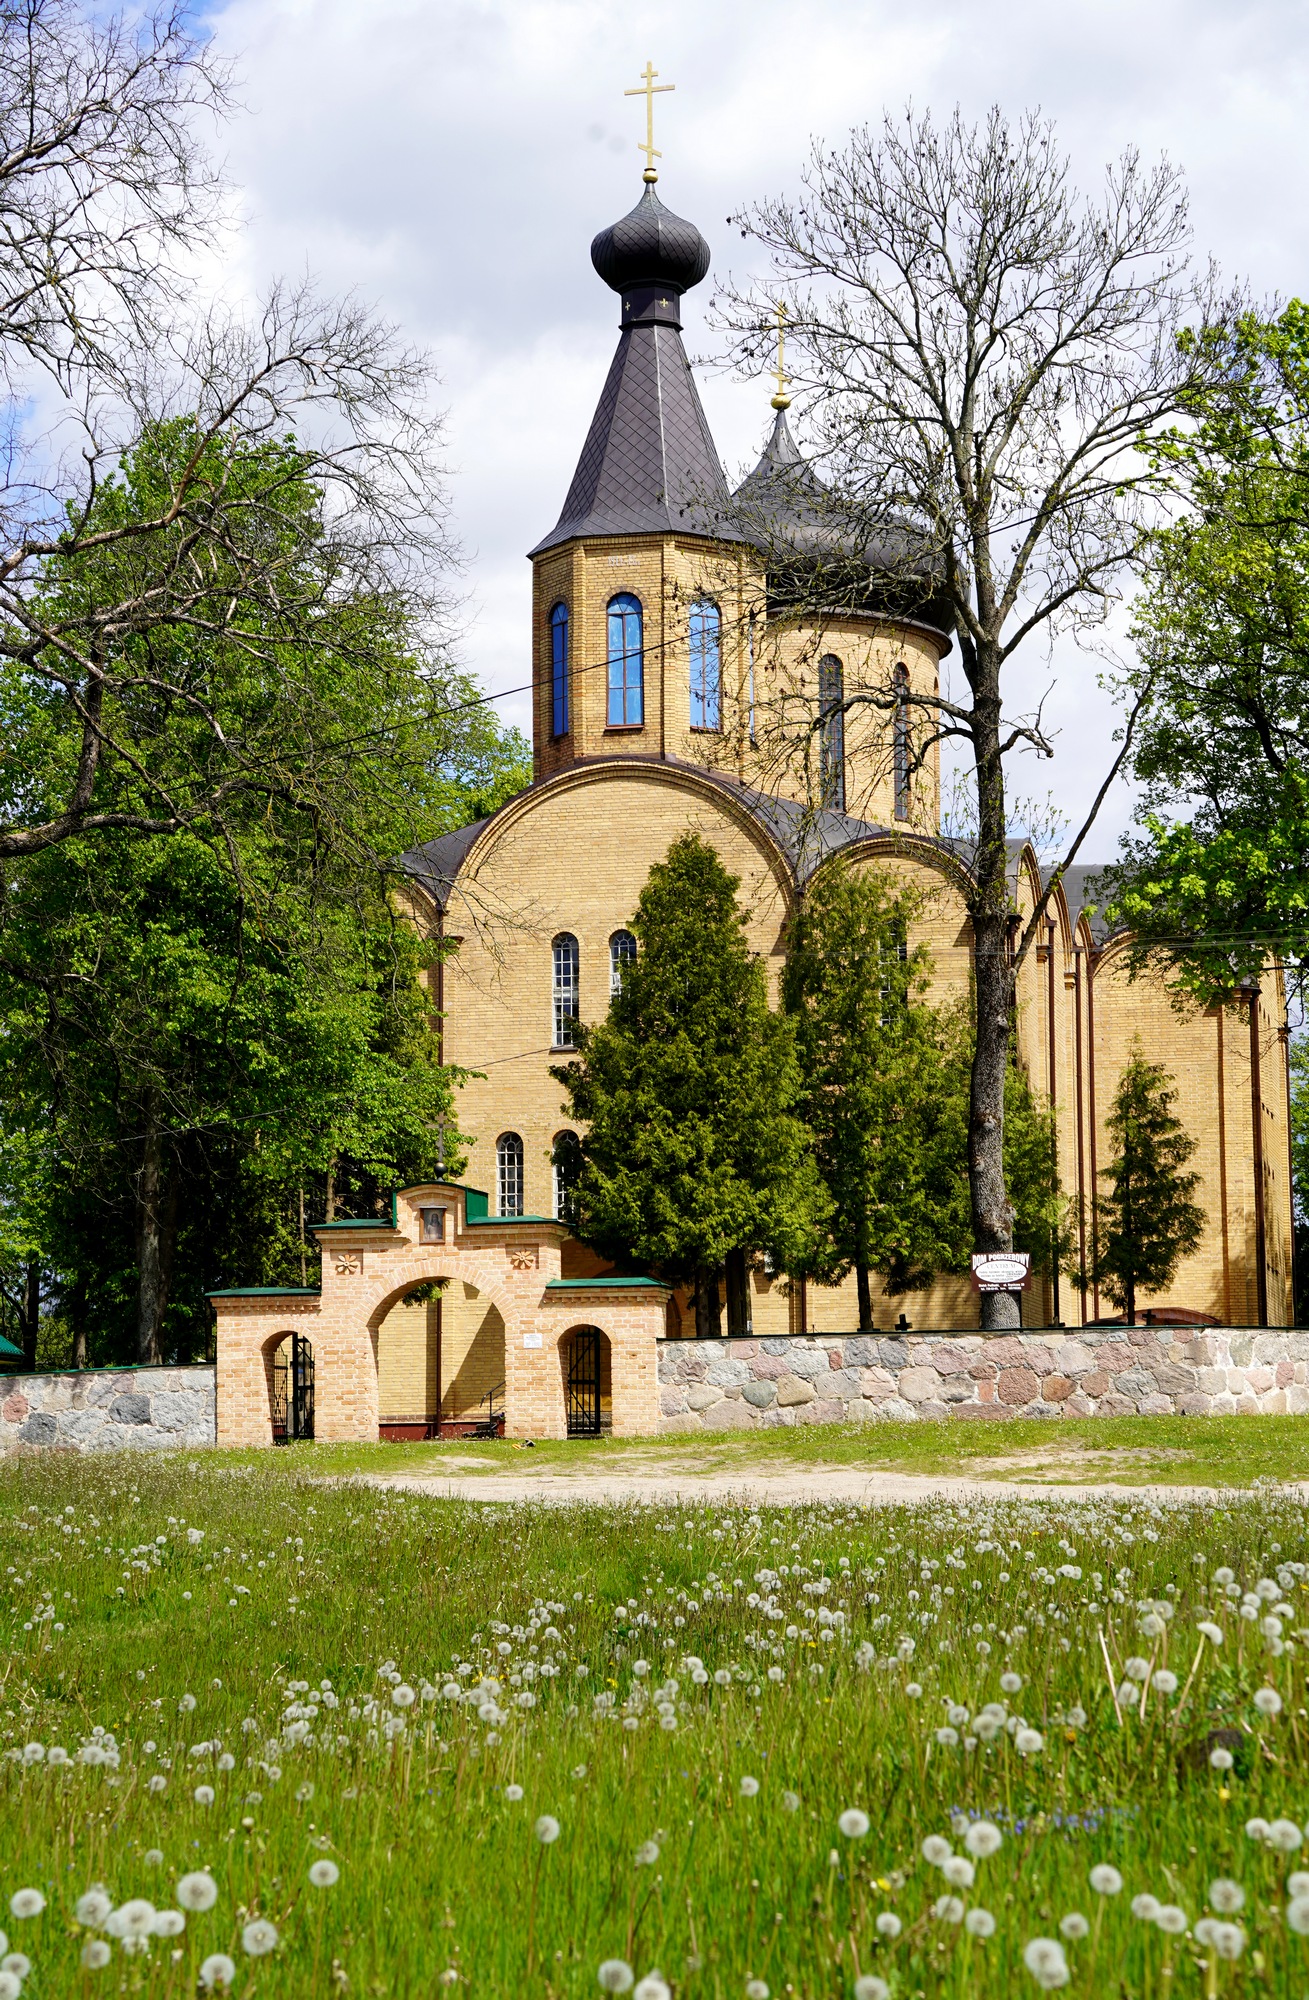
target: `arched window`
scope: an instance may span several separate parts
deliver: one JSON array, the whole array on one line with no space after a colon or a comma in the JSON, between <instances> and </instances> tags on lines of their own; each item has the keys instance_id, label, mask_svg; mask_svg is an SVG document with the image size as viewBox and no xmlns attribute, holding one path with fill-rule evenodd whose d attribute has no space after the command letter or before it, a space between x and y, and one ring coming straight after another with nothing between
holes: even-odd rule
<instances>
[{"instance_id":1,"label":"arched window","mask_svg":"<svg viewBox=\"0 0 1309 2000\"><path fill-rule=\"evenodd\" d=\"M556 1134L552 1148L553 1190L553 1212L556 1218L569 1222L574 1219L573 1196L581 1172L582 1162L580 1140L574 1131L566 1129Z\"/></svg>"},{"instance_id":2,"label":"arched window","mask_svg":"<svg viewBox=\"0 0 1309 2000\"><path fill-rule=\"evenodd\" d=\"M907 820L909 813L910 781L910 748L908 702L909 675L906 667L901 664L896 667L894 676L895 696L893 719L894 811L896 819Z\"/></svg>"},{"instance_id":3,"label":"arched window","mask_svg":"<svg viewBox=\"0 0 1309 2000\"><path fill-rule=\"evenodd\" d=\"M845 774L843 665L839 658L829 654L821 658L818 664L820 725L819 730L819 770L820 804L830 809L844 813L846 802Z\"/></svg>"},{"instance_id":4,"label":"arched window","mask_svg":"<svg viewBox=\"0 0 1309 2000\"><path fill-rule=\"evenodd\" d=\"M567 605L559 601L551 611L549 621L551 651L552 733L556 738L568 734L570 727L569 674L569 614Z\"/></svg>"},{"instance_id":5,"label":"arched window","mask_svg":"<svg viewBox=\"0 0 1309 2000\"><path fill-rule=\"evenodd\" d=\"M503 1133L497 1141L497 1172L498 1212L500 1216L521 1216L523 1211L524 1153L523 1142L519 1134Z\"/></svg>"},{"instance_id":6,"label":"arched window","mask_svg":"<svg viewBox=\"0 0 1309 2000\"><path fill-rule=\"evenodd\" d=\"M613 598L608 604L608 700L607 720L610 727L640 727L643 723L643 657L642 608L636 596L624 593Z\"/></svg>"},{"instance_id":7,"label":"arched window","mask_svg":"<svg viewBox=\"0 0 1309 2000\"><path fill-rule=\"evenodd\" d=\"M580 972L580 953L577 938L570 934L561 934L554 939L552 947L553 972L552 1019L553 1047L570 1048L574 1046L574 1026L578 1015Z\"/></svg>"},{"instance_id":8,"label":"arched window","mask_svg":"<svg viewBox=\"0 0 1309 2000\"><path fill-rule=\"evenodd\" d=\"M718 606L712 600L702 599L692 604L689 619L690 686L690 725L692 729L715 730L720 728L721 683L720 614Z\"/></svg>"},{"instance_id":9,"label":"arched window","mask_svg":"<svg viewBox=\"0 0 1309 2000\"><path fill-rule=\"evenodd\" d=\"M611 998L622 991L625 966L635 962L637 955L637 942L633 934L626 930L619 930L612 935L609 942L611 974L610 984Z\"/></svg>"}]
</instances>

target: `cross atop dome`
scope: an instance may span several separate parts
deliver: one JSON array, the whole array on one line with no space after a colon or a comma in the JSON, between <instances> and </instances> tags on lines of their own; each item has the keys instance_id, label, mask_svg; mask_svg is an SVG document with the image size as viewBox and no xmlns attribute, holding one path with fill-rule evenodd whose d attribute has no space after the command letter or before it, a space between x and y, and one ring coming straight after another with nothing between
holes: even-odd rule
<instances>
[{"instance_id":1,"label":"cross atop dome","mask_svg":"<svg viewBox=\"0 0 1309 2000\"><path fill-rule=\"evenodd\" d=\"M638 149L647 154L643 178L647 184L654 184L658 178L658 173L654 166L654 160L663 156L653 145L653 95L674 91L676 86L668 84L656 84L653 79L659 75L648 57L642 83L639 87L624 91L625 96L645 96L647 109L647 137L644 143L638 142Z\"/></svg>"}]
</instances>

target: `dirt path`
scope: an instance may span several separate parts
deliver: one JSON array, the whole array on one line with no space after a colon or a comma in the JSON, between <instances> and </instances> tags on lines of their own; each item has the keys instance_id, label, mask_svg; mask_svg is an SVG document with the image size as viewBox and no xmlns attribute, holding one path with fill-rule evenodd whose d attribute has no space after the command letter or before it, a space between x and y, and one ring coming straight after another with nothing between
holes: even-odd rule
<instances>
[{"instance_id":1,"label":"dirt path","mask_svg":"<svg viewBox=\"0 0 1309 2000\"><path fill-rule=\"evenodd\" d=\"M920 1504L936 1500L983 1502L1002 1499L1073 1501L1125 1498L1175 1504L1230 1502L1241 1490L1166 1484L1130 1485L1109 1481L1061 1483L1045 1479L980 1479L948 1475L919 1475L841 1465L800 1465L778 1461L775 1468L759 1463L706 1472L648 1464L626 1471L616 1468L588 1472L542 1466L539 1470L485 1473L470 1465L466 1474L453 1468L423 1475L360 1474L363 1483L440 1498L457 1498L488 1503L529 1501L544 1505L637 1503L648 1507L663 1504L796 1505L826 1501L868 1507L897 1504Z\"/></svg>"}]
</instances>

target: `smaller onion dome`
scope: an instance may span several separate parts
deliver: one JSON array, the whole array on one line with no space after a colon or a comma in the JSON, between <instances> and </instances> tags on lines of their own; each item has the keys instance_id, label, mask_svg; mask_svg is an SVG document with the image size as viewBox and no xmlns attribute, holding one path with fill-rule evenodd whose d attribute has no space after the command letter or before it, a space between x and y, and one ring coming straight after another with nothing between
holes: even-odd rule
<instances>
[{"instance_id":1,"label":"smaller onion dome","mask_svg":"<svg viewBox=\"0 0 1309 2000\"><path fill-rule=\"evenodd\" d=\"M640 201L630 213L595 236L590 249L594 269L612 290L620 293L631 288L661 288L679 295L703 280L710 266L710 247L696 226L672 213L660 201L652 185L647 185Z\"/></svg>"}]
</instances>

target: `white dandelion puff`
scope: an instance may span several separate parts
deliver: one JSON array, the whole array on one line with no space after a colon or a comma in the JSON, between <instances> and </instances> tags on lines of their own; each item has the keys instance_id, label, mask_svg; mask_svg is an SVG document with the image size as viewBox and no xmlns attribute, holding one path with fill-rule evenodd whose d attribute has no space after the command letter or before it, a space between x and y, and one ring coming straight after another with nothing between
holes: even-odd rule
<instances>
[{"instance_id":1,"label":"white dandelion puff","mask_svg":"<svg viewBox=\"0 0 1309 2000\"><path fill-rule=\"evenodd\" d=\"M1265 1717L1272 1718L1281 1712L1283 1705L1282 1697L1276 1689L1270 1686L1260 1686L1252 1697L1254 1706Z\"/></svg>"},{"instance_id":2,"label":"white dandelion puff","mask_svg":"<svg viewBox=\"0 0 1309 2000\"><path fill-rule=\"evenodd\" d=\"M195 1788L193 1796L196 1803L204 1807L212 1806L215 1799L215 1792L213 1787L207 1784L200 1784Z\"/></svg>"},{"instance_id":3,"label":"white dandelion puff","mask_svg":"<svg viewBox=\"0 0 1309 2000\"><path fill-rule=\"evenodd\" d=\"M1309 1895L1303 1895L1291 1901L1286 1910L1286 1920L1290 1928L1298 1934L1304 1936L1309 1936Z\"/></svg>"},{"instance_id":4,"label":"white dandelion puff","mask_svg":"<svg viewBox=\"0 0 1309 2000\"><path fill-rule=\"evenodd\" d=\"M932 1914L937 1920L955 1924L962 1923L965 1913L965 1906L958 1896L944 1895L936 1899L932 1907Z\"/></svg>"},{"instance_id":5,"label":"white dandelion puff","mask_svg":"<svg viewBox=\"0 0 1309 2000\"><path fill-rule=\"evenodd\" d=\"M1220 1647L1223 1642L1224 1635L1221 1627L1209 1620L1200 1620L1197 1625L1197 1631L1210 1640L1214 1647Z\"/></svg>"},{"instance_id":6,"label":"white dandelion puff","mask_svg":"<svg viewBox=\"0 0 1309 2000\"><path fill-rule=\"evenodd\" d=\"M895 1912L887 1910L879 1913L875 1921L875 1928L880 1935L892 1940L901 1934L903 1927L901 1918Z\"/></svg>"},{"instance_id":7,"label":"white dandelion puff","mask_svg":"<svg viewBox=\"0 0 1309 2000\"><path fill-rule=\"evenodd\" d=\"M854 1983L854 2000L890 2000L890 1989L886 1982L876 1975L865 1974L859 1976Z\"/></svg>"},{"instance_id":8,"label":"white dandelion puff","mask_svg":"<svg viewBox=\"0 0 1309 2000\"><path fill-rule=\"evenodd\" d=\"M633 2000L671 2000L671 1989L658 1971L652 1971L638 1981L633 1991Z\"/></svg>"},{"instance_id":9,"label":"white dandelion puff","mask_svg":"<svg viewBox=\"0 0 1309 2000\"><path fill-rule=\"evenodd\" d=\"M996 1930L996 1919L988 1909L978 1906L969 1911L965 1918L965 1930L972 1936L982 1938L990 1938Z\"/></svg>"},{"instance_id":10,"label":"white dandelion puff","mask_svg":"<svg viewBox=\"0 0 1309 2000\"><path fill-rule=\"evenodd\" d=\"M791 1814L799 1810L801 1803L799 1795L791 1790L785 1790L782 1795L783 1808Z\"/></svg>"},{"instance_id":11,"label":"white dandelion puff","mask_svg":"<svg viewBox=\"0 0 1309 2000\"><path fill-rule=\"evenodd\" d=\"M396 1708L405 1709L412 1707L416 1699L416 1694L414 1689L406 1684L401 1684L393 1687L391 1691L391 1702Z\"/></svg>"},{"instance_id":12,"label":"white dandelion puff","mask_svg":"<svg viewBox=\"0 0 1309 2000\"><path fill-rule=\"evenodd\" d=\"M1056 1939L1034 1938L1024 1948L1024 1963L1041 1988L1047 1991L1068 1984L1070 1974L1063 1948Z\"/></svg>"},{"instance_id":13,"label":"white dandelion puff","mask_svg":"<svg viewBox=\"0 0 1309 2000\"><path fill-rule=\"evenodd\" d=\"M0 1967L0 2000L20 2000L22 1985L21 1980L15 1972Z\"/></svg>"},{"instance_id":14,"label":"white dandelion puff","mask_svg":"<svg viewBox=\"0 0 1309 2000\"><path fill-rule=\"evenodd\" d=\"M106 1921L105 1927L110 1934L126 1941L143 1939L152 1934L157 1911L148 1899L134 1897L115 1909Z\"/></svg>"},{"instance_id":15,"label":"white dandelion puff","mask_svg":"<svg viewBox=\"0 0 1309 2000\"><path fill-rule=\"evenodd\" d=\"M307 1878L314 1887L324 1888L333 1886L338 1882L340 1873L338 1865L329 1858L321 1858L310 1865Z\"/></svg>"},{"instance_id":16,"label":"white dandelion puff","mask_svg":"<svg viewBox=\"0 0 1309 2000\"><path fill-rule=\"evenodd\" d=\"M188 1873L178 1880L175 1891L178 1902L183 1909L195 1912L203 1912L212 1908L217 1901L218 1887L212 1875L206 1869Z\"/></svg>"},{"instance_id":17,"label":"white dandelion puff","mask_svg":"<svg viewBox=\"0 0 1309 2000\"><path fill-rule=\"evenodd\" d=\"M202 1962L199 1969L199 1976L202 1983L207 1989L230 1987L236 1975L236 1965L231 1957L223 1953L214 1953L206 1957Z\"/></svg>"},{"instance_id":18,"label":"white dandelion puff","mask_svg":"<svg viewBox=\"0 0 1309 2000\"><path fill-rule=\"evenodd\" d=\"M1140 1921L1156 1922L1161 1906L1157 1899L1148 1892L1142 1892L1133 1897L1130 1904L1131 1914Z\"/></svg>"},{"instance_id":19,"label":"white dandelion puff","mask_svg":"<svg viewBox=\"0 0 1309 2000\"><path fill-rule=\"evenodd\" d=\"M870 1820L868 1814L861 1809L852 1807L844 1810L839 1816L837 1824L842 1835L848 1839L861 1839L867 1835L870 1829Z\"/></svg>"},{"instance_id":20,"label":"white dandelion puff","mask_svg":"<svg viewBox=\"0 0 1309 2000\"><path fill-rule=\"evenodd\" d=\"M153 1928L153 1934L162 1937L173 1937L181 1935L185 1929L186 1921L183 1911L175 1909L166 1909L157 1913Z\"/></svg>"},{"instance_id":21,"label":"white dandelion puff","mask_svg":"<svg viewBox=\"0 0 1309 2000\"><path fill-rule=\"evenodd\" d=\"M965 1848L975 1859L984 1859L996 1854L1002 1843L1002 1833L994 1823L982 1820L970 1825L964 1835L963 1842Z\"/></svg>"},{"instance_id":22,"label":"white dandelion puff","mask_svg":"<svg viewBox=\"0 0 1309 2000\"><path fill-rule=\"evenodd\" d=\"M9 1906L12 1916L17 1919L24 1920L40 1915L46 1906L46 1900L42 1892L34 1888L24 1888L17 1891L11 1896Z\"/></svg>"},{"instance_id":23,"label":"white dandelion puff","mask_svg":"<svg viewBox=\"0 0 1309 2000\"><path fill-rule=\"evenodd\" d=\"M113 1909L112 1901L103 1885L95 1884L79 1897L74 1907L74 1915L78 1924L91 1928L101 1928Z\"/></svg>"},{"instance_id":24,"label":"white dandelion puff","mask_svg":"<svg viewBox=\"0 0 1309 2000\"><path fill-rule=\"evenodd\" d=\"M748 1775L742 1777L739 1782L739 1792L742 1797L751 1798L756 1797L760 1789L760 1784L757 1778Z\"/></svg>"},{"instance_id":25,"label":"white dandelion puff","mask_svg":"<svg viewBox=\"0 0 1309 2000\"><path fill-rule=\"evenodd\" d=\"M1122 1891L1123 1879L1120 1872L1111 1864L1103 1863L1095 1866L1091 1869L1089 1879L1091 1888L1098 1894L1105 1896L1117 1895Z\"/></svg>"},{"instance_id":26,"label":"white dandelion puff","mask_svg":"<svg viewBox=\"0 0 1309 2000\"><path fill-rule=\"evenodd\" d=\"M1059 1927L1062 1936L1069 1940L1081 1940L1089 1934L1090 1926L1086 1917L1078 1912L1069 1912L1060 1920Z\"/></svg>"},{"instance_id":27,"label":"white dandelion puff","mask_svg":"<svg viewBox=\"0 0 1309 2000\"><path fill-rule=\"evenodd\" d=\"M1176 1692L1178 1685L1178 1676L1169 1669L1159 1669L1151 1676L1151 1685L1155 1692L1164 1695L1170 1695Z\"/></svg>"},{"instance_id":28,"label":"white dandelion puff","mask_svg":"<svg viewBox=\"0 0 1309 2000\"><path fill-rule=\"evenodd\" d=\"M1221 1915L1232 1915L1243 1907L1245 1900L1245 1892L1242 1886L1230 1878L1216 1878L1209 1886L1209 1905Z\"/></svg>"},{"instance_id":29,"label":"white dandelion puff","mask_svg":"<svg viewBox=\"0 0 1309 2000\"><path fill-rule=\"evenodd\" d=\"M1186 1913L1180 1906L1168 1904L1161 1907L1155 1920L1159 1929L1169 1935L1178 1936L1185 1934L1188 1921Z\"/></svg>"},{"instance_id":30,"label":"white dandelion puff","mask_svg":"<svg viewBox=\"0 0 1309 2000\"><path fill-rule=\"evenodd\" d=\"M1232 1753L1222 1746L1217 1746L1209 1753L1209 1762L1212 1768L1221 1771L1230 1771L1234 1766L1234 1759Z\"/></svg>"},{"instance_id":31,"label":"white dandelion puff","mask_svg":"<svg viewBox=\"0 0 1309 2000\"><path fill-rule=\"evenodd\" d=\"M769 1989L765 1981L754 1978L747 1980L745 1987L746 2000L769 2000Z\"/></svg>"},{"instance_id":32,"label":"white dandelion puff","mask_svg":"<svg viewBox=\"0 0 1309 2000\"><path fill-rule=\"evenodd\" d=\"M1215 1926L1212 1942L1216 1954L1220 1959L1234 1961L1240 1957L1246 1942L1245 1934L1239 1925L1219 1921Z\"/></svg>"},{"instance_id":33,"label":"white dandelion puff","mask_svg":"<svg viewBox=\"0 0 1309 2000\"><path fill-rule=\"evenodd\" d=\"M543 1814L535 1820L534 1831L536 1840L543 1846L551 1845L560 1837L560 1822L553 1815Z\"/></svg>"},{"instance_id":34,"label":"white dandelion puff","mask_svg":"<svg viewBox=\"0 0 1309 2000\"><path fill-rule=\"evenodd\" d=\"M924 1859L932 1866L940 1867L950 1856L953 1851L950 1844L942 1835L928 1835L922 1843L920 1851Z\"/></svg>"},{"instance_id":35,"label":"white dandelion puff","mask_svg":"<svg viewBox=\"0 0 1309 2000\"><path fill-rule=\"evenodd\" d=\"M83 1967L89 1970L100 1970L110 1962L112 1955L110 1946L103 1939L91 1939L83 1946L80 1956L80 1961Z\"/></svg>"},{"instance_id":36,"label":"white dandelion puff","mask_svg":"<svg viewBox=\"0 0 1309 2000\"><path fill-rule=\"evenodd\" d=\"M520 1802L524 1795L523 1787L515 1783L505 1785L504 1792L505 1799L512 1803Z\"/></svg>"},{"instance_id":37,"label":"white dandelion puff","mask_svg":"<svg viewBox=\"0 0 1309 2000\"><path fill-rule=\"evenodd\" d=\"M1014 1746L1019 1753L1025 1755L1036 1755L1044 1749L1044 1739L1040 1732L1031 1728L1020 1728L1014 1735Z\"/></svg>"},{"instance_id":38,"label":"white dandelion puff","mask_svg":"<svg viewBox=\"0 0 1309 2000\"><path fill-rule=\"evenodd\" d=\"M259 1918L246 1923L242 1931L242 1946L248 1955L254 1957L264 1956L272 1952L278 1943L278 1932L276 1927L269 1919Z\"/></svg>"},{"instance_id":39,"label":"white dandelion puff","mask_svg":"<svg viewBox=\"0 0 1309 2000\"><path fill-rule=\"evenodd\" d=\"M1020 1692L1023 1684L1021 1676L1014 1671L1007 1671L1000 1676L1000 1687L1003 1692L1011 1695Z\"/></svg>"},{"instance_id":40,"label":"white dandelion puff","mask_svg":"<svg viewBox=\"0 0 1309 2000\"><path fill-rule=\"evenodd\" d=\"M642 1843L636 1851L633 1863L637 1866L652 1866L658 1861L660 1854L660 1848L656 1841L649 1839Z\"/></svg>"},{"instance_id":41,"label":"white dandelion puff","mask_svg":"<svg viewBox=\"0 0 1309 2000\"><path fill-rule=\"evenodd\" d=\"M634 1975L631 1967L624 1960L615 1958L603 1961L599 1966L597 1975L598 1983L603 1991L610 1993L627 1993L634 1985Z\"/></svg>"},{"instance_id":42,"label":"white dandelion puff","mask_svg":"<svg viewBox=\"0 0 1309 2000\"><path fill-rule=\"evenodd\" d=\"M965 1856L951 1855L942 1865L941 1871L944 1878L953 1888L970 1888L975 1880L975 1868L973 1862Z\"/></svg>"},{"instance_id":43,"label":"white dandelion puff","mask_svg":"<svg viewBox=\"0 0 1309 2000\"><path fill-rule=\"evenodd\" d=\"M1285 1818L1280 1818L1270 1823L1267 1839L1270 1846L1277 1852L1286 1853L1294 1852L1302 1843L1302 1836L1299 1826L1294 1822Z\"/></svg>"}]
</instances>

